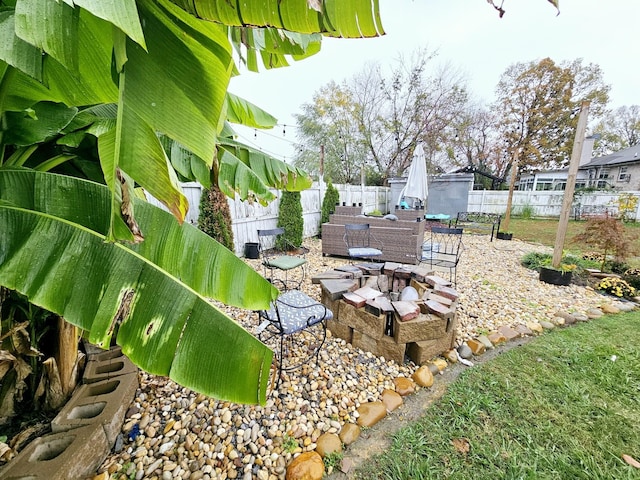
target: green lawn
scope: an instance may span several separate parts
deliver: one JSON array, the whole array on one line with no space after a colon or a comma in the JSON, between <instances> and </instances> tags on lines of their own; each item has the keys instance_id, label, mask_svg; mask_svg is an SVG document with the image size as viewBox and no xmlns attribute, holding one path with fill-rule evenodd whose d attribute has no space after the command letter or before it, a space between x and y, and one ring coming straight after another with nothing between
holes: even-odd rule
<instances>
[{"instance_id":1,"label":"green lawn","mask_svg":"<svg viewBox=\"0 0 640 480\"><path fill-rule=\"evenodd\" d=\"M553 247L555 243L556 235L559 222L558 218L539 218L525 219L517 217L512 217L510 221L509 231L513 232L514 238L525 241L534 242ZM580 253L594 250L592 246L574 242L573 239L577 234L583 231L586 221L580 221L570 220L567 227L564 249L567 251ZM624 224L629 235L633 236L640 237L640 223L632 222ZM640 250L640 240L636 237L635 244L637 249Z\"/></svg>"},{"instance_id":2,"label":"green lawn","mask_svg":"<svg viewBox=\"0 0 640 480\"><path fill-rule=\"evenodd\" d=\"M624 453L640 461L640 312L609 316L544 335L500 355L491 361L466 370L439 401L426 411L421 421L400 431L394 438L392 447L383 455L372 459L357 472L357 478L366 479L614 479L640 479L640 471L621 460Z\"/></svg>"}]
</instances>

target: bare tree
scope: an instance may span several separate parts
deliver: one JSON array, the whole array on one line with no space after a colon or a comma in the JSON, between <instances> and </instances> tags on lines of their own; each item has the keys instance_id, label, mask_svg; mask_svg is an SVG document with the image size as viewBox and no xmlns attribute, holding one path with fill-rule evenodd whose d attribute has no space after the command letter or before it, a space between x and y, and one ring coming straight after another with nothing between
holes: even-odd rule
<instances>
[{"instance_id":1,"label":"bare tree","mask_svg":"<svg viewBox=\"0 0 640 480\"><path fill-rule=\"evenodd\" d=\"M640 143L640 105L621 106L613 112L607 114L605 118L598 123L593 131L601 136L594 147L594 154L599 156L606 155L625 148L636 145Z\"/></svg>"}]
</instances>

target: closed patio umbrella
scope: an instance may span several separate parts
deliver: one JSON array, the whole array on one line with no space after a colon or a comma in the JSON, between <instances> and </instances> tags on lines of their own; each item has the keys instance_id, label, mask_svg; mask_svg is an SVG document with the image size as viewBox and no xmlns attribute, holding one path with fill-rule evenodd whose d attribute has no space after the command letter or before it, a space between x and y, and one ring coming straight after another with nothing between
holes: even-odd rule
<instances>
[{"instance_id":1,"label":"closed patio umbrella","mask_svg":"<svg viewBox=\"0 0 640 480\"><path fill-rule=\"evenodd\" d=\"M418 144L415 148L412 161L410 165L406 184L402 190L399 198L401 202L404 201L411 206L415 206L419 205L426 206L428 191L426 165L425 155L422 144Z\"/></svg>"}]
</instances>

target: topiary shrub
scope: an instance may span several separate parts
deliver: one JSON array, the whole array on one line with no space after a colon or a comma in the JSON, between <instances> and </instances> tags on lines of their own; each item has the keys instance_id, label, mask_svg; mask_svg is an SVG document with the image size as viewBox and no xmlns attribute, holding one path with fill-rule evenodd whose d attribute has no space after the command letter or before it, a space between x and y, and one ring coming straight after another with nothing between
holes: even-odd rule
<instances>
[{"instance_id":1,"label":"topiary shrub","mask_svg":"<svg viewBox=\"0 0 640 480\"><path fill-rule=\"evenodd\" d=\"M278 227L283 227L285 230L284 236L279 237L276 247L284 250L293 246L298 248L302 245L304 222L302 213L301 196L300 192L295 192L283 191L279 207Z\"/></svg>"},{"instance_id":2,"label":"topiary shrub","mask_svg":"<svg viewBox=\"0 0 640 480\"><path fill-rule=\"evenodd\" d=\"M204 189L200 199L200 208L198 222L198 228L233 252L234 250L234 242L231 217L229 206L227 202L227 198L216 185L210 189Z\"/></svg>"},{"instance_id":3,"label":"topiary shrub","mask_svg":"<svg viewBox=\"0 0 640 480\"><path fill-rule=\"evenodd\" d=\"M323 199L321 217L319 229L320 235L321 235L322 224L329 222L329 216L335 209L336 204L339 202L339 194L338 190L334 187L330 181L327 184L327 188Z\"/></svg>"}]
</instances>

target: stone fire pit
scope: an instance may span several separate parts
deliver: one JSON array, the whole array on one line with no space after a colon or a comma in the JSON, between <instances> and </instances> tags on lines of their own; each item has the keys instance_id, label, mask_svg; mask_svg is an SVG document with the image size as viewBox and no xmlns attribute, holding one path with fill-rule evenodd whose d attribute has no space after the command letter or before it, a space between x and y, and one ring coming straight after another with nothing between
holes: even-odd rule
<instances>
[{"instance_id":1,"label":"stone fire pit","mask_svg":"<svg viewBox=\"0 0 640 480\"><path fill-rule=\"evenodd\" d=\"M334 319L329 321L327 326L332 334L347 341L355 347L396 362L402 364L407 356L416 364L420 365L454 348L456 327L456 309L459 295L450 282L424 267L389 262L346 265L315 276L313 282L321 285L321 302L334 312Z\"/></svg>"}]
</instances>

